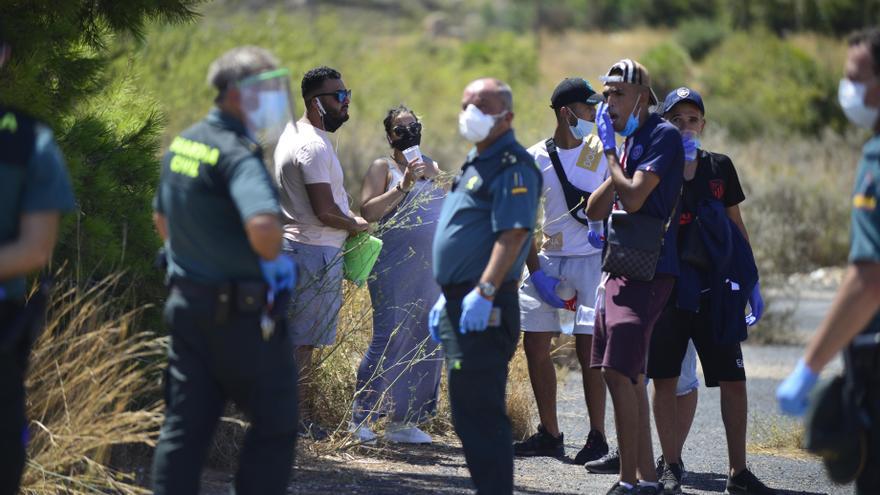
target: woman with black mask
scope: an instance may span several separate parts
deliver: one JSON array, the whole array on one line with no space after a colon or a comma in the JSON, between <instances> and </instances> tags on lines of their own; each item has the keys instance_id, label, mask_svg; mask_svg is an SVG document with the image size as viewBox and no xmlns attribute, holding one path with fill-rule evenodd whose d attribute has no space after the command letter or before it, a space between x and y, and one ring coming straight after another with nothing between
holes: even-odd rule
<instances>
[{"instance_id":1,"label":"woman with black mask","mask_svg":"<svg viewBox=\"0 0 880 495\"><path fill-rule=\"evenodd\" d=\"M440 289L433 280L431 259L433 235L446 191L433 180L439 173L438 164L420 152L422 126L414 112L402 105L389 110L384 120L386 138L392 149L391 156L375 159L363 181L361 213L366 220L379 223L378 234L384 242L369 285L373 310L373 339L359 367L351 430L359 441L370 442L377 438L371 427L377 418L384 416L389 420L384 437L387 441L406 443L431 443L431 437L417 427L433 415L436 409L442 363L439 346L428 337L427 314L431 304L439 297Z\"/></svg>"}]
</instances>

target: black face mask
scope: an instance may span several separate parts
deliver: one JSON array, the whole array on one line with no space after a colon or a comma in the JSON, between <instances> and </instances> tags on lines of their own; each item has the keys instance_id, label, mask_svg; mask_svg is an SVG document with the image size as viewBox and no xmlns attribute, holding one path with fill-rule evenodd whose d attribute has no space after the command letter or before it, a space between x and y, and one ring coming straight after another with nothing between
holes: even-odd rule
<instances>
[{"instance_id":1,"label":"black face mask","mask_svg":"<svg viewBox=\"0 0 880 495\"><path fill-rule=\"evenodd\" d=\"M401 152L411 147L419 145L421 136L420 134L414 134L416 135L403 136L398 139L391 142L391 146L395 149L401 151Z\"/></svg>"},{"instance_id":2,"label":"black face mask","mask_svg":"<svg viewBox=\"0 0 880 495\"><path fill-rule=\"evenodd\" d=\"M322 120L324 126L324 130L330 133L334 132L339 128L348 120L349 116L347 115L343 117L340 113L332 114L328 112L323 115Z\"/></svg>"}]
</instances>

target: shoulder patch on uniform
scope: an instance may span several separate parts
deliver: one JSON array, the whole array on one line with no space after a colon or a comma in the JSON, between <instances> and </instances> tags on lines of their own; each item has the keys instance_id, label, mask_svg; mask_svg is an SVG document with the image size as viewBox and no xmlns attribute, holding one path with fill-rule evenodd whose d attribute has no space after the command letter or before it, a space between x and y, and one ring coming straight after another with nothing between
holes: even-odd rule
<instances>
[{"instance_id":1,"label":"shoulder patch on uniform","mask_svg":"<svg viewBox=\"0 0 880 495\"><path fill-rule=\"evenodd\" d=\"M6 112L0 119L0 131L7 131L11 133L16 133L18 128L18 123L15 115L11 112Z\"/></svg>"},{"instance_id":2,"label":"shoulder patch on uniform","mask_svg":"<svg viewBox=\"0 0 880 495\"><path fill-rule=\"evenodd\" d=\"M528 192L528 188L527 188L520 172L512 172L512 182L511 195L515 195L524 194Z\"/></svg>"},{"instance_id":3,"label":"shoulder patch on uniform","mask_svg":"<svg viewBox=\"0 0 880 495\"><path fill-rule=\"evenodd\" d=\"M875 183L875 179L872 173L868 172L864 176L862 181L857 188L856 192L853 196L853 208L870 212L873 212L877 207L877 184Z\"/></svg>"}]
</instances>

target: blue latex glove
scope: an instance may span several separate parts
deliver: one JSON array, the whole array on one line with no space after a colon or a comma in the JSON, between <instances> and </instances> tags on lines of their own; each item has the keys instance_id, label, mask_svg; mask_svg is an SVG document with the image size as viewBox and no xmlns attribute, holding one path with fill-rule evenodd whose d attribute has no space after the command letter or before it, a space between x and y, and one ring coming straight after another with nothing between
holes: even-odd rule
<instances>
[{"instance_id":1,"label":"blue latex glove","mask_svg":"<svg viewBox=\"0 0 880 495\"><path fill-rule=\"evenodd\" d=\"M445 296L441 294L428 314L428 327L430 336L433 341L437 343L441 342L439 334L439 326L441 314L445 310L446 302Z\"/></svg>"},{"instance_id":2,"label":"blue latex glove","mask_svg":"<svg viewBox=\"0 0 880 495\"><path fill-rule=\"evenodd\" d=\"M695 135L689 132L682 134L682 142L684 149L684 153L685 161L692 161L696 160L697 156L697 151L699 147L699 139L695 137Z\"/></svg>"},{"instance_id":3,"label":"blue latex glove","mask_svg":"<svg viewBox=\"0 0 880 495\"><path fill-rule=\"evenodd\" d=\"M746 316L746 322L748 326L754 326L761 318L764 311L764 302L760 292L760 284L757 282L749 298L749 305L751 310L750 314Z\"/></svg>"},{"instance_id":4,"label":"blue latex glove","mask_svg":"<svg viewBox=\"0 0 880 495\"><path fill-rule=\"evenodd\" d=\"M492 308L492 302L481 295L476 287L465 296L462 302L462 310L459 330L462 334L473 331L483 331L487 328Z\"/></svg>"},{"instance_id":5,"label":"blue latex glove","mask_svg":"<svg viewBox=\"0 0 880 495\"><path fill-rule=\"evenodd\" d=\"M780 409L785 414L797 416L803 415L806 411L809 403L808 398L809 393L817 383L818 378L818 374L812 371L805 363L803 359L800 359L795 369L778 387L776 394Z\"/></svg>"},{"instance_id":6,"label":"blue latex glove","mask_svg":"<svg viewBox=\"0 0 880 495\"><path fill-rule=\"evenodd\" d=\"M605 150L616 150L616 142L614 126L608 113L606 103L600 103L598 106L595 120L597 127L597 134Z\"/></svg>"},{"instance_id":7,"label":"blue latex glove","mask_svg":"<svg viewBox=\"0 0 880 495\"><path fill-rule=\"evenodd\" d=\"M547 275L540 269L530 274L530 281L535 288L539 296L543 301L552 306L560 309L565 308L565 302L555 294L555 290L560 281L559 279Z\"/></svg>"},{"instance_id":8,"label":"blue latex glove","mask_svg":"<svg viewBox=\"0 0 880 495\"><path fill-rule=\"evenodd\" d=\"M589 245L597 249L603 249L605 242L605 236L604 225L602 221L590 221L588 225L589 229L587 237Z\"/></svg>"},{"instance_id":9,"label":"blue latex glove","mask_svg":"<svg viewBox=\"0 0 880 495\"><path fill-rule=\"evenodd\" d=\"M297 282L297 274L296 265L292 259L284 255L280 255L273 260L261 260L261 267L263 274L265 280L269 286L272 294L277 294L284 290L288 290L292 292Z\"/></svg>"}]
</instances>

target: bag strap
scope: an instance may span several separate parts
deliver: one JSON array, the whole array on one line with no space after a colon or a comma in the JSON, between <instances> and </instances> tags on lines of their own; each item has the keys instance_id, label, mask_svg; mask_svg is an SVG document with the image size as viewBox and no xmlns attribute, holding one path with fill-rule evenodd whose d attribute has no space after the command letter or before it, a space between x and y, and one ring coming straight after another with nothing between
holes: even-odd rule
<instances>
[{"instance_id":1,"label":"bag strap","mask_svg":"<svg viewBox=\"0 0 880 495\"><path fill-rule=\"evenodd\" d=\"M577 221L584 225L588 225L590 220L578 216L577 212L581 210L585 207L590 194L577 188L568 180L563 167L553 138L550 138L545 141L545 145L557 176L561 185L562 189L570 215Z\"/></svg>"}]
</instances>

